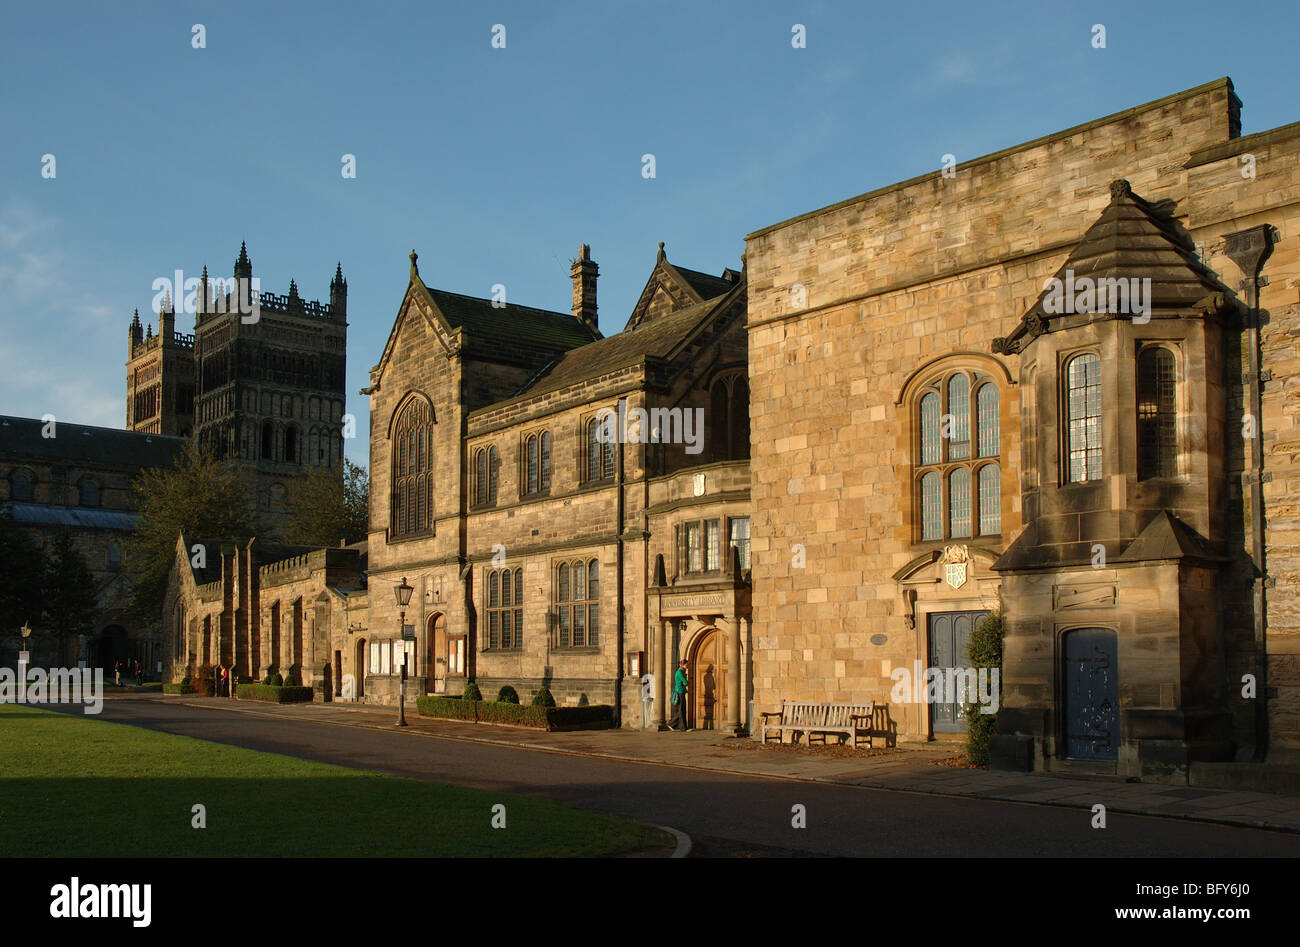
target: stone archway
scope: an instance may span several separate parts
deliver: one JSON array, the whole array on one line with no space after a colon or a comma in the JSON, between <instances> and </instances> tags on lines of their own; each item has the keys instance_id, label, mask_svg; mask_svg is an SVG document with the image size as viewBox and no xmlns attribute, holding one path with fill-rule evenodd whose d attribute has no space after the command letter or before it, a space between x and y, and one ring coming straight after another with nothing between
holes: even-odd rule
<instances>
[{"instance_id":1,"label":"stone archway","mask_svg":"<svg viewBox=\"0 0 1300 947\"><path fill-rule=\"evenodd\" d=\"M687 724L695 729L720 729L727 712L728 680L728 634L716 626L709 625L699 631L689 651L690 713Z\"/></svg>"},{"instance_id":2,"label":"stone archway","mask_svg":"<svg viewBox=\"0 0 1300 947\"><path fill-rule=\"evenodd\" d=\"M449 668L449 658L445 615L439 612L431 616L426 623L425 648L426 657L425 661L427 684L430 694L444 694L446 690L446 680Z\"/></svg>"},{"instance_id":3,"label":"stone archway","mask_svg":"<svg viewBox=\"0 0 1300 947\"><path fill-rule=\"evenodd\" d=\"M365 695L366 657L366 638L359 638L355 644L354 676L355 680L353 698L360 701Z\"/></svg>"}]
</instances>

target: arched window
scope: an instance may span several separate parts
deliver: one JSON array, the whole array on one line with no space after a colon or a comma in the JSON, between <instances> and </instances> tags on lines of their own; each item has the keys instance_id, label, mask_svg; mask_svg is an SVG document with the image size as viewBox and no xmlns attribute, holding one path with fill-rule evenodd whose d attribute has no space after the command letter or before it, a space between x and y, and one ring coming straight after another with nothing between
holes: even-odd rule
<instances>
[{"instance_id":1,"label":"arched window","mask_svg":"<svg viewBox=\"0 0 1300 947\"><path fill-rule=\"evenodd\" d=\"M274 444L274 429L271 421L268 420L263 423L261 435L261 458L264 460L273 460Z\"/></svg>"},{"instance_id":2,"label":"arched window","mask_svg":"<svg viewBox=\"0 0 1300 947\"><path fill-rule=\"evenodd\" d=\"M421 397L407 400L393 424L390 444L392 471L390 494L392 498L390 533L395 536L415 535L431 530L434 520L432 463L432 433L433 415L430 407Z\"/></svg>"},{"instance_id":3,"label":"arched window","mask_svg":"<svg viewBox=\"0 0 1300 947\"><path fill-rule=\"evenodd\" d=\"M1066 482L1075 483L1099 480L1102 475L1100 360L1097 355L1089 353L1071 358L1066 367L1066 381L1065 402L1068 427L1066 439L1067 446Z\"/></svg>"},{"instance_id":4,"label":"arched window","mask_svg":"<svg viewBox=\"0 0 1300 947\"><path fill-rule=\"evenodd\" d=\"M32 502L34 493L34 478L28 470L19 469L12 472L11 479L10 499L20 502Z\"/></svg>"},{"instance_id":5,"label":"arched window","mask_svg":"<svg viewBox=\"0 0 1300 947\"><path fill-rule=\"evenodd\" d=\"M522 619L523 575L521 567L514 570L489 570L487 584L488 590L486 612L488 632L487 649L522 649Z\"/></svg>"},{"instance_id":6,"label":"arched window","mask_svg":"<svg viewBox=\"0 0 1300 947\"><path fill-rule=\"evenodd\" d=\"M979 458L995 457L999 455L999 396L997 386L991 382L983 384L979 389L977 396L977 420L978 454Z\"/></svg>"},{"instance_id":7,"label":"arched window","mask_svg":"<svg viewBox=\"0 0 1300 947\"><path fill-rule=\"evenodd\" d=\"M1176 364L1174 354L1163 347L1150 347L1141 352L1138 362L1138 383L1137 387L1139 479L1176 476L1178 459L1176 396Z\"/></svg>"},{"instance_id":8,"label":"arched window","mask_svg":"<svg viewBox=\"0 0 1300 947\"><path fill-rule=\"evenodd\" d=\"M285 438L285 461L289 463L298 463L298 428L294 425L290 425L286 427Z\"/></svg>"},{"instance_id":9,"label":"arched window","mask_svg":"<svg viewBox=\"0 0 1300 947\"><path fill-rule=\"evenodd\" d=\"M536 494L540 488L540 471L539 444L540 438L536 435L531 435L526 440L526 459L525 494Z\"/></svg>"},{"instance_id":10,"label":"arched window","mask_svg":"<svg viewBox=\"0 0 1300 947\"><path fill-rule=\"evenodd\" d=\"M121 549L119 545L116 541L111 541L108 548L108 566L110 570L115 571L119 570L121 566Z\"/></svg>"},{"instance_id":11,"label":"arched window","mask_svg":"<svg viewBox=\"0 0 1300 947\"><path fill-rule=\"evenodd\" d=\"M612 416L612 413L603 413L599 417L590 419L587 425L586 443L587 465L587 480L591 482L609 479L614 476L615 442L618 432L605 429L616 427L613 421L606 422L606 418ZM614 437L605 436L612 432Z\"/></svg>"},{"instance_id":12,"label":"arched window","mask_svg":"<svg viewBox=\"0 0 1300 947\"><path fill-rule=\"evenodd\" d=\"M98 485L94 480L88 479L83 479L80 485L80 505L87 507L97 507L100 503L100 494Z\"/></svg>"},{"instance_id":13,"label":"arched window","mask_svg":"<svg viewBox=\"0 0 1300 947\"><path fill-rule=\"evenodd\" d=\"M919 521L919 542L973 537L977 526L981 536L998 534L1001 526L1001 484L998 463L986 463L1000 457L999 388L994 381L976 371L963 369L938 376L920 387L913 401L915 439L914 494Z\"/></svg>"},{"instance_id":14,"label":"arched window","mask_svg":"<svg viewBox=\"0 0 1300 947\"><path fill-rule=\"evenodd\" d=\"M978 478L978 497L980 513L979 530L981 536L1001 534L1000 483L1000 466L996 463L989 463L979 467Z\"/></svg>"},{"instance_id":15,"label":"arched window","mask_svg":"<svg viewBox=\"0 0 1300 947\"><path fill-rule=\"evenodd\" d=\"M550 487L551 455L551 438L549 432L543 432L540 441L540 491L548 491Z\"/></svg>"},{"instance_id":16,"label":"arched window","mask_svg":"<svg viewBox=\"0 0 1300 947\"><path fill-rule=\"evenodd\" d=\"M495 445L477 450L474 456L473 506L493 506L497 500L497 494L499 463L499 454Z\"/></svg>"}]
</instances>

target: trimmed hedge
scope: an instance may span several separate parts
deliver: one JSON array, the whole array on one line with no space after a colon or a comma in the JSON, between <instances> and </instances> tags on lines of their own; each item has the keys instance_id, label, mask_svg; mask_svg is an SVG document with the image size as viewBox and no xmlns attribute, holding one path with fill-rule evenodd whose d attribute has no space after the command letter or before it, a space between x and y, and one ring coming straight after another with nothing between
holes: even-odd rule
<instances>
[{"instance_id":1,"label":"trimmed hedge","mask_svg":"<svg viewBox=\"0 0 1300 947\"><path fill-rule=\"evenodd\" d=\"M241 699L246 699L267 701L279 703L308 702L313 700L313 688L304 686L278 686L251 683L238 685L236 689L236 698Z\"/></svg>"},{"instance_id":2,"label":"trimmed hedge","mask_svg":"<svg viewBox=\"0 0 1300 947\"><path fill-rule=\"evenodd\" d=\"M482 701L483 699L481 692L477 685L474 681L468 681L460 699L467 701Z\"/></svg>"},{"instance_id":3,"label":"trimmed hedge","mask_svg":"<svg viewBox=\"0 0 1300 947\"><path fill-rule=\"evenodd\" d=\"M166 683L162 685L162 690L164 694L171 694L175 695L192 694L196 693L196 689L189 683L181 682L183 683Z\"/></svg>"},{"instance_id":4,"label":"trimmed hedge","mask_svg":"<svg viewBox=\"0 0 1300 947\"><path fill-rule=\"evenodd\" d=\"M579 707L562 707L524 706L507 702L467 701L456 698L433 696L416 698L418 711L422 716L487 723L508 724L552 731L568 729L598 729L613 727L613 707L606 705Z\"/></svg>"}]
</instances>

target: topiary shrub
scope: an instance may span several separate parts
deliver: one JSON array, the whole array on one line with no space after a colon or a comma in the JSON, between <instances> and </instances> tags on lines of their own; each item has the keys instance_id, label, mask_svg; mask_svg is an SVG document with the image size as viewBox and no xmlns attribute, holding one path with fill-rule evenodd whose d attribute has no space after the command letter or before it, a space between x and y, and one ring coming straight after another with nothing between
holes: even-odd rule
<instances>
[{"instance_id":1,"label":"topiary shrub","mask_svg":"<svg viewBox=\"0 0 1300 947\"><path fill-rule=\"evenodd\" d=\"M471 701L483 701L481 692L476 683L472 681L468 682L462 695L462 700Z\"/></svg>"},{"instance_id":2,"label":"topiary shrub","mask_svg":"<svg viewBox=\"0 0 1300 947\"><path fill-rule=\"evenodd\" d=\"M274 686L284 686L285 682L283 676L277 671L271 675L271 679L270 684Z\"/></svg>"},{"instance_id":3,"label":"topiary shrub","mask_svg":"<svg viewBox=\"0 0 1300 947\"><path fill-rule=\"evenodd\" d=\"M519 704L519 698L517 692L513 687L506 685L499 690L496 701L503 703Z\"/></svg>"},{"instance_id":4,"label":"topiary shrub","mask_svg":"<svg viewBox=\"0 0 1300 947\"><path fill-rule=\"evenodd\" d=\"M992 673L993 668L998 671L996 684L1000 684L1004 630L1004 619L1000 609L989 614L972 633L968 653L971 667L989 669L987 685L994 698L995 704L1001 704ZM989 765L989 749L991 738L996 729L997 713L982 713L979 702L968 702L965 709L968 725L968 739L962 755L963 761L971 765L984 766Z\"/></svg>"},{"instance_id":5,"label":"topiary shrub","mask_svg":"<svg viewBox=\"0 0 1300 947\"><path fill-rule=\"evenodd\" d=\"M215 696L216 668L211 664L205 663L197 667L191 683L195 693L205 696Z\"/></svg>"},{"instance_id":6,"label":"topiary shrub","mask_svg":"<svg viewBox=\"0 0 1300 947\"><path fill-rule=\"evenodd\" d=\"M546 686L542 686L534 695L532 702L533 706L556 708L556 703L554 698L549 690Z\"/></svg>"},{"instance_id":7,"label":"topiary shrub","mask_svg":"<svg viewBox=\"0 0 1300 947\"><path fill-rule=\"evenodd\" d=\"M296 665L292 665L284 676L280 686L293 687L297 687L302 686L301 669Z\"/></svg>"},{"instance_id":8,"label":"topiary shrub","mask_svg":"<svg viewBox=\"0 0 1300 947\"><path fill-rule=\"evenodd\" d=\"M273 684L273 674L272 669L268 667L260 683L263 685L269 686Z\"/></svg>"}]
</instances>

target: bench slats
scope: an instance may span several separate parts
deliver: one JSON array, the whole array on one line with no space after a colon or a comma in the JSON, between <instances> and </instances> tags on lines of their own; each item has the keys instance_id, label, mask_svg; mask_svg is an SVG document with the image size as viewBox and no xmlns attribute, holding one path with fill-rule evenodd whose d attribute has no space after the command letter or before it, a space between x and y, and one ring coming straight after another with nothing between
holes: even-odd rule
<instances>
[{"instance_id":1,"label":"bench slats","mask_svg":"<svg viewBox=\"0 0 1300 947\"><path fill-rule=\"evenodd\" d=\"M785 730L793 731L795 743L800 732L807 732L810 746L816 735L824 745L826 735L830 733L842 734L856 746L863 739L869 747L873 746L872 724L875 710L875 702L857 703L830 703L783 701L781 712L763 712L762 742L768 742L768 732L772 731L782 743ZM779 716L779 723L769 722Z\"/></svg>"}]
</instances>

